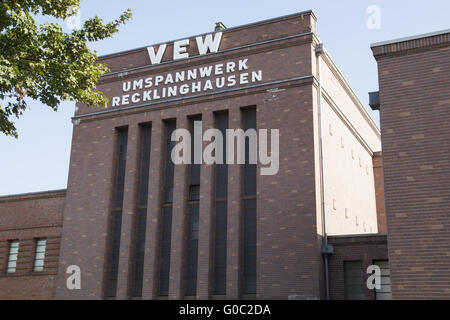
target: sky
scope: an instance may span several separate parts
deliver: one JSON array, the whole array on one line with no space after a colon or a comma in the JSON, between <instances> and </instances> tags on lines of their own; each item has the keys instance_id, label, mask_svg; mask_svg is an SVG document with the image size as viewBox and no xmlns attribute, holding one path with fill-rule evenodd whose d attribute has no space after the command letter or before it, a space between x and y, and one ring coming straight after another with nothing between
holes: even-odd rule
<instances>
[{"instance_id":1,"label":"sky","mask_svg":"<svg viewBox=\"0 0 450 320\"><path fill-rule=\"evenodd\" d=\"M340 0L304 1L284 0L210 1L203 0L187 1L97 0L93 1L83 0L81 6L80 16L82 21L97 15L106 21L114 20L127 8L132 9L133 17L113 38L90 44L90 48L97 51L97 55L102 55L173 40L213 31L216 22L221 21L229 28L258 21L312 9L317 17L317 33L364 105L368 105L368 92L378 90L377 66L370 49L371 43L442 30L450 28L449 19L450 1L446 0L404 0ZM37 102L29 101L30 108L20 119L15 121L19 135L18 139L7 137L0 133L0 196L4 195L62 189L66 188L69 168L73 126L71 121L74 111L75 104L71 102L62 102L57 113ZM367 108L374 121L379 125L379 115ZM70 23L60 21L61 26L69 33ZM40 23L50 19L46 17L37 19ZM378 11L372 11L373 5ZM379 21L376 18L379 11Z\"/></svg>"}]
</instances>

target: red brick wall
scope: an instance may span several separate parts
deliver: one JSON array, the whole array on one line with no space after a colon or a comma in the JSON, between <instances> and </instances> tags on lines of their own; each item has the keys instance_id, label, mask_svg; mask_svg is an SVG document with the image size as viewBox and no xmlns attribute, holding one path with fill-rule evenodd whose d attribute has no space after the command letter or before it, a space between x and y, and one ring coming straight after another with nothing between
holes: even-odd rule
<instances>
[{"instance_id":1,"label":"red brick wall","mask_svg":"<svg viewBox=\"0 0 450 320\"><path fill-rule=\"evenodd\" d=\"M373 47L373 52L378 62L384 171L388 239L394 299L450 299L450 191L450 162L449 157L450 143L450 45L450 33Z\"/></svg>"},{"instance_id":2,"label":"red brick wall","mask_svg":"<svg viewBox=\"0 0 450 320\"><path fill-rule=\"evenodd\" d=\"M129 126L118 285L117 299L129 299L129 279L132 257L130 250L133 221L135 210L135 192L137 168L138 123L152 122L152 142L143 295L143 299L157 299L159 241L161 217L161 197L163 137L163 119L177 118L177 128L187 128L187 116L202 114L204 129L213 126L213 111L229 110L229 128L242 128L241 107L257 106L257 128L280 129L280 172L274 176L257 176L258 233L257 238L257 298L276 298L287 299L289 295L300 295L319 298L320 294L320 274L321 266L320 245L317 240L312 89L311 52L313 37L309 34L297 38L281 40L256 46L153 67L145 71L148 75L188 69L192 66L249 56L249 67L263 70L263 82L305 76L296 80L196 98L187 98L171 103L167 102L100 115L83 117L74 128L72 150L62 244L62 252L56 297L62 299L102 299L104 294L104 271L107 267L105 255L109 230L108 220L110 215L113 180L115 127ZM241 187L242 171L240 165L229 165L228 216L227 299L242 298L241 283L242 278L241 257L242 242L241 225ZM184 284L187 198L185 186L187 177L186 166L177 165L175 171L169 299L180 299L184 297ZM201 170L199 252L197 298L211 298L212 258L211 213L213 209L211 199L212 167L203 165ZM306 31L305 26L314 22L311 15L298 15L264 24L264 28L252 28L250 33L246 27L230 32L238 40L242 34L242 44L249 42L247 35L251 35L251 41L265 40ZM82 290L66 290L66 267L73 264L81 267ZM102 84L102 89L112 95L120 91L122 82L138 76L133 70L126 78L108 77ZM136 66L147 62L138 55L131 54L126 57L128 64ZM107 58L113 66L123 63L122 55ZM77 115L92 112L81 106ZM268 89L281 89L276 94Z\"/></svg>"},{"instance_id":3,"label":"red brick wall","mask_svg":"<svg viewBox=\"0 0 450 320\"><path fill-rule=\"evenodd\" d=\"M388 258L386 239L386 235L364 235L362 236L343 236L329 237L329 242L334 248L334 254L330 255L329 260L329 275L330 297L333 300L340 300L345 299L344 280L344 261L362 261L362 265L366 280L369 275L365 273L369 265L373 265L374 260L387 260ZM375 300L375 290L369 290L365 285L365 300Z\"/></svg>"},{"instance_id":4,"label":"red brick wall","mask_svg":"<svg viewBox=\"0 0 450 320\"><path fill-rule=\"evenodd\" d=\"M373 166L375 186L376 202L377 211L377 215L378 233L383 233L383 234L387 232L386 227L386 214L385 205L384 188L383 171L383 167L382 152L376 152L373 156Z\"/></svg>"},{"instance_id":5,"label":"red brick wall","mask_svg":"<svg viewBox=\"0 0 450 320\"><path fill-rule=\"evenodd\" d=\"M65 198L65 190L35 194L5 197L0 197L0 299L53 299L56 283L56 277L58 264L63 211ZM47 243L44 267L44 272L33 272L34 255L36 239L47 238ZM13 274L6 274L6 269L9 250L9 244L10 240L20 240L20 245L17 266L17 272Z\"/></svg>"}]
</instances>

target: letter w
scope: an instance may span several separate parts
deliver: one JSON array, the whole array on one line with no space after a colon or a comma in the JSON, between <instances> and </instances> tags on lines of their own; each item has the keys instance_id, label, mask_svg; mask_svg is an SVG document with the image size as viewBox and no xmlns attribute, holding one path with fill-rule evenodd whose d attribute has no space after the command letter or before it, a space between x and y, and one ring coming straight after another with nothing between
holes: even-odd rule
<instances>
[{"instance_id":1,"label":"letter w","mask_svg":"<svg viewBox=\"0 0 450 320\"><path fill-rule=\"evenodd\" d=\"M220 44L222 36L222 32L219 32L214 35L214 40L211 34L206 35L205 40L200 36L201 37L196 37L197 47L198 45L199 54L202 55L208 53L208 49L211 53L215 53L218 51Z\"/></svg>"}]
</instances>

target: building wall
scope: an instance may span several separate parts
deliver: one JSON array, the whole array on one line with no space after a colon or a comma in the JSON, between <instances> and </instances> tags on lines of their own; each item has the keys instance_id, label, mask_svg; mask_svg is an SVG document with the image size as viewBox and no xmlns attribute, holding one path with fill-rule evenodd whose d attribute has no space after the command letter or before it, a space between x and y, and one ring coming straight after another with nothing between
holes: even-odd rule
<instances>
[{"instance_id":1,"label":"building wall","mask_svg":"<svg viewBox=\"0 0 450 320\"><path fill-rule=\"evenodd\" d=\"M449 157L450 115L449 111L450 101L450 45L450 33L444 32L441 34L416 37L410 40L397 41L373 46L374 55L378 62L383 152L385 190L389 253L391 267L394 299L450 299L450 222L450 162Z\"/></svg>"},{"instance_id":2,"label":"building wall","mask_svg":"<svg viewBox=\"0 0 450 320\"><path fill-rule=\"evenodd\" d=\"M0 197L0 299L53 299L56 285L56 277L58 265L63 212L65 199L65 191L58 191L34 194ZM44 271L38 273L33 271L33 266L35 254L36 239L47 239L47 244L44 265ZM6 274L6 269L9 253L9 243L13 240L20 240L16 274Z\"/></svg>"},{"instance_id":3,"label":"building wall","mask_svg":"<svg viewBox=\"0 0 450 320\"><path fill-rule=\"evenodd\" d=\"M322 110L322 121L323 160L326 222L326 230L329 235L378 233L375 187L372 157L373 153L381 149L380 132L340 71L333 61L329 53L325 49L319 57L313 51L313 71L321 86L322 96L321 106ZM320 175L316 174L317 182L320 186ZM321 41L316 38L317 44Z\"/></svg>"},{"instance_id":4,"label":"building wall","mask_svg":"<svg viewBox=\"0 0 450 320\"><path fill-rule=\"evenodd\" d=\"M152 127L143 288L142 299L158 299L159 253L161 243L163 162L165 145L164 120L176 118L177 128L188 129L189 116L202 115L203 130L214 127L214 112L227 110L229 114L229 129L243 128L242 109L249 107L257 108L257 129L279 129L279 172L273 176L260 175L261 165L257 166L257 295L243 295L243 171L241 165L228 165L227 291L225 296L213 296L213 258L214 166L201 165L198 253L197 299L233 299L246 298L269 299L324 299L324 273L321 246L323 237L320 196L318 81L315 52L318 39L314 33L316 20L313 12L305 12L240 27L224 30L218 54L198 55L194 38L190 38L189 59L171 61L172 44L169 43L161 64L151 66L146 47L103 57L99 61L107 64L112 71L100 80L99 87L110 99L123 94L124 82L171 74L180 71L248 59L249 72L261 70L262 80L255 83L169 99L154 99L146 103L131 102L118 108L97 109L78 104L75 115L69 176L67 192L43 194L36 198L17 196L4 200L6 213L2 218L10 229L1 230L0 257L6 257L7 239L23 239L24 250L20 252L20 270L16 278L3 276L8 299L17 297L69 299L104 299L109 263L118 133L117 128L128 127L124 196L122 211L118 282L116 299L131 299L139 166L140 124L151 123ZM324 65L322 101L323 111L327 229L330 234L363 233L376 232L377 227L372 152L379 149L379 133L330 57L326 53ZM170 271L169 299L185 299L186 252L188 213L188 165L176 165L175 169ZM49 238L48 271L38 276L31 274L33 238L45 236ZM67 266L79 265L81 273L81 290L69 290L66 285ZM349 254L363 254L364 244L373 249L373 242L351 244ZM347 255L339 246L336 259ZM30 216L30 212L46 211L46 215ZM61 258L56 253L61 240Z\"/></svg>"},{"instance_id":5,"label":"building wall","mask_svg":"<svg viewBox=\"0 0 450 320\"><path fill-rule=\"evenodd\" d=\"M330 299L334 300L341 300L345 299L344 276L344 262L349 261L362 261L363 274L365 274L364 283L370 275L365 272L370 265L373 265L375 260L387 260L388 258L386 235L355 235L351 236L343 236L329 237L329 243L333 245L334 249L334 254L330 255L329 264ZM366 285L364 290L365 300L375 300L375 290L369 290Z\"/></svg>"},{"instance_id":6,"label":"building wall","mask_svg":"<svg viewBox=\"0 0 450 320\"><path fill-rule=\"evenodd\" d=\"M117 299L130 298L130 270L132 262L130 251L135 206L138 136L138 123L152 122L152 141L144 281L142 299L157 299L158 259L161 217L161 165L163 146L163 120L176 118L178 128L187 128L187 116L201 114L204 128L213 127L213 111L229 110L230 128L242 128L241 107L257 106L257 128L280 129L280 165L278 175L267 176L257 175L257 298L287 299L291 295L317 298L321 296L321 270L320 237L317 233L316 217L315 175L311 61L312 33L316 18L311 14L299 14L254 25L224 31L224 46L219 53L135 70L120 78L115 75L106 76L99 85L110 97L120 93L123 81L149 75L166 74L180 70L247 57L252 69L262 69L264 82L259 86L200 96L188 96L175 102L161 101L145 106L118 110L110 109L111 113L91 114L97 110L81 106L76 113L63 234L62 253L57 293L58 299L102 299L104 295L104 272L107 268L106 257L113 181L115 128L125 126L129 129L127 156ZM242 277L241 186L242 172L239 165L230 165L228 183L228 225L227 292L225 298L232 299L242 298L241 281ZM175 172L169 299L184 299L185 246L186 240L186 165L176 165ZM211 192L213 173L211 166L202 165L201 171L199 243L197 297L203 299L212 298L211 279L212 275ZM148 64L144 49L107 57L103 61L108 62L113 71L125 66L134 67ZM79 265L82 273L82 289L70 291L65 288L65 268L71 264ZM247 44L251 46L228 51L226 49ZM273 39L253 46L252 43ZM292 36L285 39L277 37Z\"/></svg>"}]
</instances>

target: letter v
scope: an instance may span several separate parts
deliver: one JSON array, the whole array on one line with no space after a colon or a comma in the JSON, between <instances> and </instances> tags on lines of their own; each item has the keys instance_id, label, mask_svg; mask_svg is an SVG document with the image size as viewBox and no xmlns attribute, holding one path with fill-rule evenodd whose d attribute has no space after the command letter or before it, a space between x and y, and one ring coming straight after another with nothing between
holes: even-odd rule
<instances>
[{"instance_id":1,"label":"letter v","mask_svg":"<svg viewBox=\"0 0 450 320\"><path fill-rule=\"evenodd\" d=\"M153 46L151 46L147 48L151 63L152 64L159 64L161 61L167 46L167 44L164 44L160 45L156 54Z\"/></svg>"}]
</instances>

